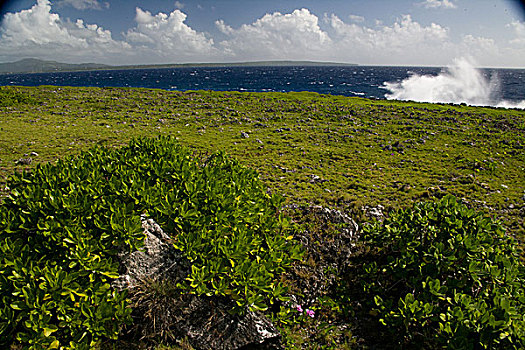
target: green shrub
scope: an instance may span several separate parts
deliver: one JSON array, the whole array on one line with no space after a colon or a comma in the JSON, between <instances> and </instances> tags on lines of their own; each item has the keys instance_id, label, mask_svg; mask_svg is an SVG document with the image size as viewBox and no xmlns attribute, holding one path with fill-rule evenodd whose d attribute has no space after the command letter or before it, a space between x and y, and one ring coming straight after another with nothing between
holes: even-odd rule
<instances>
[{"instance_id":1,"label":"green shrub","mask_svg":"<svg viewBox=\"0 0 525 350\"><path fill-rule=\"evenodd\" d=\"M140 215L145 214L158 222L175 240L177 247L183 251L192 263L192 270L186 284L179 286L182 292L226 296L235 300L240 310L244 307L263 309L277 298L281 298L284 290L277 276L300 254L286 227L286 220L278 214L282 201L278 196L270 196L265 193L256 173L222 154L215 154L200 162L171 138L133 140L127 147L114 150L98 148L59 161L55 164L38 165L33 171L13 175L8 181L10 195L0 207L0 341L4 346L16 341L31 349L50 348L89 349L104 338L117 338L121 325L131 320L126 293L118 293L110 287L111 281L119 275L116 256L122 249L133 250L141 246L144 235L141 228Z\"/></svg>"},{"instance_id":2,"label":"green shrub","mask_svg":"<svg viewBox=\"0 0 525 350\"><path fill-rule=\"evenodd\" d=\"M4 87L0 87L0 107L15 106L19 104L33 104L37 102L34 99L19 91L13 87L2 86Z\"/></svg>"},{"instance_id":3,"label":"green shrub","mask_svg":"<svg viewBox=\"0 0 525 350\"><path fill-rule=\"evenodd\" d=\"M506 235L500 224L458 203L454 197L448 196L436 203L419 203L409 209L396 212L382 223L366 226L363 231L363 239L371 248L370 253L376 258L364 264L365 290L374 301L380 320L399 341L425 348L446 347L452 349L486 348L517 349L525 347L525 317L524 270L516 250L517 243Z\"/></svg>"}]
</instances>

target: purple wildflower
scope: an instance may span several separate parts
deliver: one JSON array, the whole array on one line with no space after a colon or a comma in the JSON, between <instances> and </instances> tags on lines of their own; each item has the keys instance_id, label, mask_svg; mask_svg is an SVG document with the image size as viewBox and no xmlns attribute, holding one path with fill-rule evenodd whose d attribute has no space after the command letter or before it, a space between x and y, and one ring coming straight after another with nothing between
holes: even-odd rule
<instances>
[{"instance_id":1,"label":"purple wildflower","mask_svg":"<svg viewBox=\"0 0 525 350\"><path fill-rule=\"evenodd\" d=\"M311 317L313 318L315 315L315 311L308 309L306 309L306 314Z\"/></svg>"},{"instance_id":2,"label":"purple wildflower","mask_svg":"<svg viewBox=\"0 0 525 350\"><path fill-rule=\"evenodd\" d=\"M298 312L302 313L303 311L302 306L300 305L296 305L296 308Z\"/></svg>"}]
</instances>

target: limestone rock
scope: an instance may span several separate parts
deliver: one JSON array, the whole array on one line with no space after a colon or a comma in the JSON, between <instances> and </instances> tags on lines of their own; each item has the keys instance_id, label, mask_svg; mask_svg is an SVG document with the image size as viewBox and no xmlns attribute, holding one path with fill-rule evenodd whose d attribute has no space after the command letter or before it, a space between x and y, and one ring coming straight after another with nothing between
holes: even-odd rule
<instances>
[{"instance_id":1,"label":"limestone rock","mask_svg":"<svg viewBox=\"0 0 525 350\"><path fill-rule=\"evenodd\" d=\"M170 237L151 219L141 216L142 226L146 235L143 248L134 252L121 254L120 273L120 277L113 282L113 286L119 290L126 288L132 288L138 283L153 277L157 278L168 279L175 284L183 279L190 272L190 266L188 261L182 255L171 243Z\"/></svg>"},{"instance_id":2,"label":"limestone rock","mask_svg":"<svg viewBox=\"0 0 525 350\"><path fill-rule=\"evenodd\" d=\"M15 162L16 165L30 165L32 162L32 158L30 157L28 158L21 158L16 161Z\"/></svg>"},{"instance_id":3,"label":"limestone rock","mask_svg":"<svg viewBox=\"0 0 525 350\"><path fill-rule=\"evenodd\" d=\"M177 289L177 283L182 282L191 270L191 265L173 245L170 238L155 221L142 216L141 219L146 237L144 246L136 252L120 254L120 277L113 282L113 287L119 290L127 289L132 302L134 323L127 331L129 337L155 342L161 341L167 344L176 344L176 339L186 339L193 348L206 350L211 349L229 350L240 349L282 349L279 332L271 322L262 314L247 310L241 315L231 313L233 302L227 298L199 296Z\"/></svg>"},{"instance_id":4,"label":"limestone rock","mask_svg":"<svg viewBox=\"0 0 525 350\"><path fill-rule=\"evenodd\" d=\"M362 209L367 217L373 218L379 221L383 221L384 217L384 213L383 212L384 208L382 205L378 205L374 207L366 206L365 205Z\"/></svg>"}]
</instances>

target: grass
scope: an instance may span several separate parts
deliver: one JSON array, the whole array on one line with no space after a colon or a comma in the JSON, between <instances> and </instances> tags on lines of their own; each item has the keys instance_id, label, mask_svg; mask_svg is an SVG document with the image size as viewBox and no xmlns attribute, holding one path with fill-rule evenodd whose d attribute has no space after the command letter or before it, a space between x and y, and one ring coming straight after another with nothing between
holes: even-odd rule
<instances>
[{"instance_id":1,"label":"grass","mask_svg":"<svg viewBox=\"0 0 525 350\"><path fill-rule=\"evenodd\" d=\"M203 154L223 149L259 172L270 189L285 194L289 203L326 205L343 209L382 205L388 209L404 206L411 202L450 193L462 198L472 206L502 220L516 235L523 236L524 225L520 209L523 205L525 192L525 111L515 110L386 101L323 95L315 93L249 93L200 91L190 92L170 92L161 90L114 88L76 88L43 86L10 88L27 97L28 102L0 108L0 181L16 170L31 169L35 164L50 161L96 144L119 147L135 136L174 135L184 144ZM30 157L34 160L30 165L14 164L18 159Z\"/></svg>"},{"instance_id":2,"label":"grass","mask_svg":"<svg viewBox=\"0 0 525 350\"><path fill-rule=\"evenodd\" d=\"M386 211L450 194L457 196L470 206L502 221L510 233L523 242L525 235L525 111L488 108L361 99L305 92L297 93L250 93L201 91L171 92L162 90L119 88L78 88L43 86L39 87L5 87L0 90L0 98L8 96L0 106L0 194L6 196L5 179L15 171L30 171L37 163L52 162L65 155L99 144L116 147L127 144L131 138L139 136L173 135L200 155L222 149L239 159L243 164L256 169L269 189L284 194L288 204L328 206L350 212L359 223L365 220L365 208L383 205ZM294 325L285 328L288 339L296 339L297 344L321 337L320 342L339 344L352 341L350 328L336 323L339 305L329 298L318 305L320 317L305 327ZM33 162L27 165L17 161L30 156ZM321 330L314 335L308 332L316 329Z\"/></svg>"}]
</instances>

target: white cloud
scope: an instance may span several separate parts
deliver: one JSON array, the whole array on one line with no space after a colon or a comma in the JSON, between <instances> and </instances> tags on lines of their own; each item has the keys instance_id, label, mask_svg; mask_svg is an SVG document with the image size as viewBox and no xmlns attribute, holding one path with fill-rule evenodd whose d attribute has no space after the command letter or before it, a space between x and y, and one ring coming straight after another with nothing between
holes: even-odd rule
<instances>
[{"instance_id":1,"label":"white cloud","mask_svg":"<svg viewBox=\"0 0 525 350\"><path fill-rule=\"evenodd\" d=\"M179 62L183 60L206 60L216 56L216 51L213 46L213 39L209 39L202 33L196 31L184 23L187 17L187 15L179 10L175 10L168 15L161 12L153 16L149 11L148 12L136 7L136 15L135 19L137 23L136 27L129 30L125 35L126 41L152 60L159 62Z\"/></svg>"},{"instance_id":2,"label":"white cloud","mask_svg":"<svg viewBox=\"0 0 525 350\"><path fill-rule=\"evenodd\" d=\"M350 14L349 16L348 16L350 20L357 23L361 23L364 22L365 18L361 16L357 15Z\"/></svg>"},{"instance_id":3,"label":"white cloud","mask_svg":"<svg viewBox=\"0 0 525 350\"><path fill-rule=\"evenodd\" d=\"M509 45L504 47L501 49L502 53L501 55L500 62L504 62L508 66L519 67L523 67L523 57L525 57L525 22L514 21L509 24L506 27L511 29L511 33L510 35L514 36L509 41Z\"/></svg>"},{"instance_id":4,"label":"white cloud","mask_svg":"<svg viewBox=\"0 0 525 350\"><path fill-rule=\"evenodd\" d=\"M330 24L333 30L334 52L347 60L363 63L380 64L429 64L442 56L448 45L448 29L434 23L424 26L413 20L410 15L406 15L390 26L379 24L374 28L345 23L335 15L331 15Z\"/></svg>"},{"instance_id":5,"label":"white cloud","mask_svg":"<svg viewBox=\"0 0 525 350\"><path fill-rule=\"evenodd\" d=\"M345 22L334 14L324 16L321 28L318 16L305 9L297 9L290 13L274 13L265 15L251 23L233 27L222 20L215 21L216 26L224 40L216 43L209 35L195 30L186 23L187 15L178 8L167 14L161 12L154 14L136 7L135 26L122 33L122 40L114 40L110 31L95 24L86 23L82 19L74 20L64 19L52 11L50 0L38 0L32 8L5 15L0 27L0 61L12 61L26 57L32 57L70 62L83 62L90 61L113 64L149 64L158 63L263 60L310 60L348 62L363 64L434 65L447 65L453 57L470 55L484 66L522 66L525 55L525 22L515 21L507 25L506 41L499 41L480 35L469 34L454 37L450 29L435 23L423 25L407 14L390 24L378 22L370 27L365 26L363 17L352 15Z\"/></svg>"},{"instance_id":6,"label":"white cloud","mask_svg":"<svg viewBox=\"0 0 525 350\"><path fill-rule=\"evenodd\" d=\"M457 47L457 56L467 54L475 58L478 63L483 66L489 66L493 64L492 62L502 59L500 50L493 39L480 36L476 36L469 34L463 36L462 40Z\"/></svg>"},{"instance_id":7,"label":"white cloud","mask_svg":"<svg viewBox=\"0 0 525 350\"><path fill-rule=\"evenodd\" d=\"M511 44L520 45L524 45L525 47L525 22L514 21L512 22L505 27L510 28L511 28L515 36L515 38L510 41Z\"/></svg>"},{"instance_id":8,"label":"white cloud","mask_svg":"<svg viewBox=\"0 0 525 350\"><path fill-rule=\"evenodd\" d=\"M491 53L489 52L495 53L498 49L496 44L494 40L490 38L487 38L479 36L475 36L468 34L463 37L462 43L465 47L473 50L476 49L486 53Z\"/></svg>"},{"instance_id":9,"label":"white cloud","mask_svg":"<svg viewBox=\"0 0 525 350\"><path fill-rule=\"evenodd\" d=\"M0 32L0 57L6 58L36 57L46 59L60 59L68 61L86 61L90 60L102 62L113 56L117 56L124 50L128 49L129 45L123 42L119 42L112 39L111 32L95 24L84 24L83 20L78 20L74 23L68 20L64 21L56 14L51 12L51 3L47 0L39 0L32 8L15 13L8 13L4 16Z\"/></svg>"},{"instance_id":10,"label":"white cloud","mask_svg":"<svg viewBox=\"0 0 525 350\"><path fill-rule=\"evenodd\" d=\"M109 2L105 2L101 3L97 0L60 0L56 2L56 5L61 6L71 6L79 10L93 9L100 10L104 9L105 8L109 8Z\"/></svg>"},{"instance_id":11,"label":"white cloud","mask_svg":"<svg viewBox=\"0 0 525 350\"><path fill-rule=\"evenodd\" d=\"M231 35L235 33L234 29L230 26L226 24L225 23L223 20L219 20L215 22L215 23L220 32L224 33L222 34Z\"/></svg>"},{"instance_id":12,"label":"white cloud","mask_svg":"<svg viewBox=\"0 0 525 350\"><path fill-rule=\"evenodd\" d=\"M448 63L451 59L446 54L454 47L450 41L448 29L434 23L423 25L413 20L410 15L405 15L391 25L377 23L375 27L369 28L359 23L346 23L335 15L326 16L324 20L330 28L325 31L319 27L318 18L307 9L300 9L288 14L275 13L267 14L253 23L243 25L239 28L233 28L222 21L217 21L216 26L228 38L220 43L220 48L234 60L255 59L267 60L274 59L287 59L353 62L363 64L422 64L431 65Z\"/></svg>"},{"instance_id":13,"label":"white cloud","mask_svg":"<svg viewBox=\"0 0 525 350\"><path fill-rule=\"evenodd\" d=\"M9 13L4 16L0 30L0 60L11 61L26 57L32 57L70 62L80 62L93 61L112 64L155 63L167 63L215 59L217 50L213 46L213 40L208 38L202 33L197 32L185 24L186 15L178 9L169 14L159 13L154 15L139 8L136 9L136 26L124 33L125 40L113 40L111 32L95 24L86 24L81 18L73 22L68 19L64 20L57 14L52 12L50 0L39 0L32 8L15 13Z\"/></svg>"},{"instance_id":14,"label":"white cloud","mask_svg":"<svg viewBox=\"0 0 525 350\"><path fill-rule=\"evenodd\" d=\"M457 8L456 4L452 1L448 0L427 0L425 1L417 4L426 8L436 8L453 9Z\"/></svg>"},{"instance_id":15,"label":"white cloud","mask_svg":"<svg viewBox=\"0 0 525 350\"><path fill-rule=\"evenodd\" d=\"M266 15L251 24L245 24L236 30L221 21L216 22L217 28L224 34L229 37L220 43L221 49L229 55L238 59L320 59L327 57L326 50L331 45L331 40L327 33L321 30L318 23L318 17L314 15L307 9L297 9L289 14L282 14L278 12Z\"/></svg>"},{"instance_id":16,"label":"white cloud","mask_svg":"<svg viewBox=\"0 0 525 350\"><path fill-rule=\"evenodd\" d=\"M180 9L184 8L185 4L180 2L181 1L175 1L174 5L176 9L177 8Z\"/></svg>"}]
</instances>

